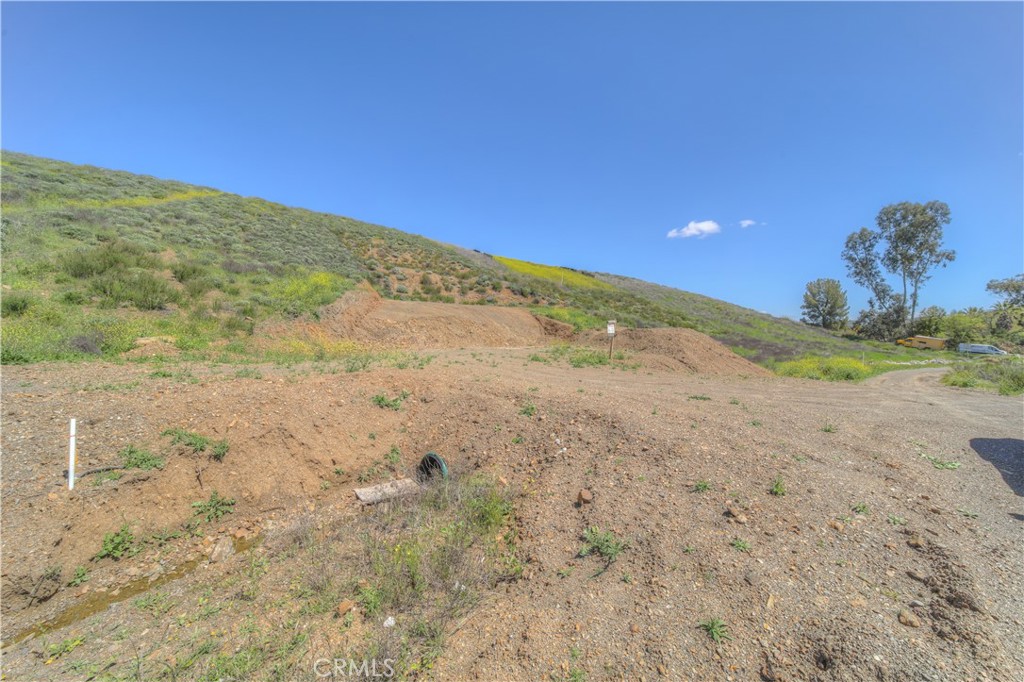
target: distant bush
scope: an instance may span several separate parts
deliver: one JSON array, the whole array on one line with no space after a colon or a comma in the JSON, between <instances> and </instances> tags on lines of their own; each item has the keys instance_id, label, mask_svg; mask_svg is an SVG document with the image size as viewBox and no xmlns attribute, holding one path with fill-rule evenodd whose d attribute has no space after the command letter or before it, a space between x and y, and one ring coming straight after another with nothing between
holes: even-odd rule
<instances>
[{"instance_id":1,"label":"distant bush","mask_svg":"<svg viewBox=\"0 0 1024 682\"><path fill-rule=\"evenodd\" d=\"M958 364L954 370L943 376L942 383L952 386L966 388L974 387L985 388L993 388L1003 395L1019 395L1024 393L1024 363L1015 358L987 358Z\"/></svg>"},{"instance_id":2,"label":"distant bush","mask_svg":"<svg viewBox=\"0 0 1024 682\"><path fill-rule=\"evenodd\" d=\"M832 381L856 381L869 377L873 372L869 366L855 359L843 357L836 357L822 358L808 357L797 360L780 363L775 366L775 372L783 376Z\"/></svg>"},{"instance_id":3,"label":"distant bush","mask_svg":"<svg viewBox=\"0 0 1024 682\"><path fill-rule=\"evenodd\" d=\"M166 282L145 271L135 271L113 270L91 280L90 286L93 291L103 297L105 304L115 306L128 302L141 310L156 310L164 308L168 303L176 302L179 297L178 292Z\"/></svg>"},{"instance_id":4,"label":"distant bush","mask_svg":"<svg viewBox=\"0 0 1024 682\"><path fill-rule=\"evenodd\" d=\"M71 305L82 305L89 299L82 292L76 291L67 291L60 296L59 300L64 303Z\"/></svg>"},{"instance_id":5,"label":"distant bush","mask_svg":"<svg viewBox=\"0 0 1024 682\"><path fill-rule=\"evenodd\" d=\"M172 272L176 280L184 284L192 280L204 277L207 273L206 269L199 265L192 263L177 263L172 268Z\"/></svg>"},{"instance_id":6,"label":"distant bush","mask_svg":"<svg viewBox=\"0 0 1024 682\"><path fill-rule=\"evenodd\" d=\"M3 295L0 301L0 314L5 317L21 315L28 309L32 301L31 297L25 294L17 292L10 292Z\"/></svg>"},{"instance_id":7,"label":"distant bush","mask_svg":"<svg viewBox=\"0 0 1024 682\"><path fill-rule=\"evenodd\" d=\"M87 249L81 249L62 255L59 260L60 267L71 276L82 279L97 276L114 269L140 268L151 269L158 266L158 260L137 244L121 240L115 240Z\"/></svg>"}]
</instances>

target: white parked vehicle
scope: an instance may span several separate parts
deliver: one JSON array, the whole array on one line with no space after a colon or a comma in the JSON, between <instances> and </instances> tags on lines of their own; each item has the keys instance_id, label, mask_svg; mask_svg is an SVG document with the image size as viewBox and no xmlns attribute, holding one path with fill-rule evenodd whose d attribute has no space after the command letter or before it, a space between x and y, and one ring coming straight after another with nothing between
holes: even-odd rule
<instances>
[{"instance_id":1,"label":"white parked vehicle","mask_svg":"<svg viewBox=\"0 0 1024 682\"><path fill-rule=\"evenodd\" d=\"M1008 353L994 346L985 344L962 343L958 345L958 352L965 353L984 354L1003 355L1007 355Z\"/></svg>"}]
</instances>

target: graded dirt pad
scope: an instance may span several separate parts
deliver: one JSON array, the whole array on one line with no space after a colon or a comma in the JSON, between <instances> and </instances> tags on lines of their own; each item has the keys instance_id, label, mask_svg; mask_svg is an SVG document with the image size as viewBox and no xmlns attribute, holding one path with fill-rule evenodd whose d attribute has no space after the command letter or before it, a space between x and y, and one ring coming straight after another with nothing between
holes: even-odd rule
<instances>
[{"instance_id":1,"label":"graded dirt pad","mask_svg":"<svg viewBox=\"0 0 1024 682\"><path fill-rule=\"evenodd\" d=\"M382 629L387 614L316 612L296 570L302 551L271 552L271 541L231 557L227 539L310 524L329 527L342 545L358 550L352 489L396 447L401 455L384 478L407 474L426 450L438 451L461 472L476 471L500 481L514 505L523 577L480 594L476 608L444 638L442 654L420 678L500 680L574 679L607 680L1020 680L1024 674L1024 591L1020 551L1024 519L1024 448L1020 400L938 385L939 369L897 373L860 385L830 384L749 375L745 378L528 361L533 349L442 351L427 367L346 373L326 364L291 368L175 365L172 374L141 363L4 367L3 377L3 660L5 679L84 679L94 667L109 677L200 679L216 673L218 657L243 656L251 627L278 634L293 658L285 679L315 679L313 661L346 650L340 642ZM141 538L178 528L213 490L237 500L233 513L201 526L204 535L150 543L136 556L91 561L106 534L126 523ZM78 417L81 467L116 464L118 451L130 442L168 459L165 467L94 485L87 476L70 495L63 487L67 418ZM179 565L197 567L147 594L14 644L13 635L100 595L132 590L136 579L168 575ZM160 436L166 428L185 428L231 444L222 463ZM580 554L584 532L594 526L628 543L613 563ZM720 618L731 638L715 643L699 625ZM66 587L78 565L89 567L89 583ZM245 677L273 680L273 659ZM398 410L379 405L374 396L397 400ZM259 592L245 589L267 571ZM578 504L581 489L591 492L591 502Z\"/></svg>"},{"instance_id":2,"label":"graded dirt pad","mask_svg":"<svg viewBox=\"0 0 1024 682\"><path fill-rule=\"evenodd\" d=\"M722 344L708 336L694 330L677 328L637 329L620 328L615 336L612 350L625 351L640 354L646 360L645 364L665 370L673 370L708 375L757 376L769 376L771 372L740 357ZM579 341L595 347L608 348L608 334L595 331L581 333Z\"/></svg>"},{"instance_id":3,"label":"graded dirt pad","mask_svg":"<svg viewBox=\"0 0 1024 682\"><path fill-rule=\"evenodd\" d=\"M403 348L523 347L541 345L563 334L566 326L551 320L541 321L526 309L495 306L473 306L432 302L413 302L382 299L372 290L361 288L348 293L321 312L321 326L334 338L347 338L372 347Z\"/></svg>"}]
</instances>

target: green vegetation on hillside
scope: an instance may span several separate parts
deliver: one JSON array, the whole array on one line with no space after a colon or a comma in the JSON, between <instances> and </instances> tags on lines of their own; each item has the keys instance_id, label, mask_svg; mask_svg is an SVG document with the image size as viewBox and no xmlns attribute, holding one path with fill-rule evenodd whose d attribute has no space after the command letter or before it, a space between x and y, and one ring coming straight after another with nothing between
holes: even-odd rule
<instances>
[{"instance_id":1,"label":"green vegetation on hillside","mask_svg":"<svg viewBox=\"0 0 1024 682\"><path fill-rule=\"evenodd\" d=\"M577 330L599 327L612 318L624 327L691 326L724 342L737 352L756 361L786 360L806 354L847 355L863 352L867 347L836 335L694 294L613 275L594 274L469 251L389 228L172 181L4 152L2 180L2 362L9 363L120 357L143 337L162 338L192 359L230 362L340 359L358 369L372 362L368 353L350 341L328 338L311 325L279 325L276 321L317 319L320 309L363 280L384 296L396 299L529 307L533 312L572 324Z\"/></svg>"},{"instance_id":2,"label":"green vegetation on hillside","mask_svg":"<svg viewBox=\"0 0 1024 682\"><path fill-rule=\"evenodd\" d=\"M611 285L599 280L588 274L567 268L537 264L500 256L493 256L494 259L512 271L547 280L571 287L606 289L614 289Z\"/></svg>"}]
</instances>

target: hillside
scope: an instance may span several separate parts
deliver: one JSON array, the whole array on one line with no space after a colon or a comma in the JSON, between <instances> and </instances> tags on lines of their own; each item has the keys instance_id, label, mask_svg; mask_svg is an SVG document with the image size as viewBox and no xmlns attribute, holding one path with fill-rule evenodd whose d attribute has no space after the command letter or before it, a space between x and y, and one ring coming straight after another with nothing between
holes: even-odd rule
<instances>
[{"instance_id":1,"label":"hillside","mask_svg":"<svg viewBox=\"0 0 1024 682\"><path fill-rule=\"evenodd\" d=\"M275 356L267 356L267 344L253 344L253 334L262 321L317 317L320 309L365 280L383 297L398 300L523 307L581 329L598 328L611 317L628 327L690 327L707 333L757 361L788 358L808 352L848 352L862 347L809 327L694 294L614 275L595 274L490 255L440 243L394 229L172 181L4 152L2 162L3 362L8 364L96 356L114 357L136 346L138 338L167 337L179 350L200 357L240 358L259 352L269 359L303 360L333 354L330 344L308 342L278 344Z\"/></svg>"}]
</instances>

